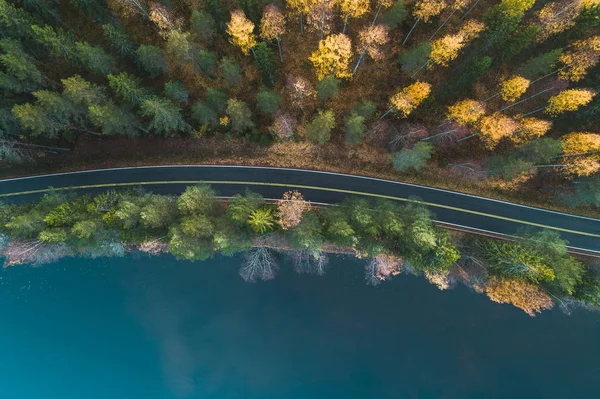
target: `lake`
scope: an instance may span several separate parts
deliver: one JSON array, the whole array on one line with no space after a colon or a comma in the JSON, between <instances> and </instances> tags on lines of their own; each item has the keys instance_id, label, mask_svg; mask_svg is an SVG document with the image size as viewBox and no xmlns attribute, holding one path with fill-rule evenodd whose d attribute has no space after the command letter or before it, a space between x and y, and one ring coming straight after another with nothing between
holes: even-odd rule
<instances>
[{"instance_id":1,"label":"lake","mask_svg":"<svg viewBox=\"0 0 600 399\"><path fill-rule=\"evenodd\" d=\"M247 284L237 275L241 258L218 257L202 263L179 262L170 256L149 257L134 254L120 259L69 259L35 268L21 266L4 269L0 274L0 399L99 399L242 398L246 399L369 398L512 398L597 398L600 372L600 314L577 310L569 317L557 309L532 318L510 305L498 305L462 286L443 292L420 277L401 275L376 287L365 285L361 261L343 256L331 258L329 271L323 276L297 275L284 260L276 280Z\"/></svg>"}]
</instances>

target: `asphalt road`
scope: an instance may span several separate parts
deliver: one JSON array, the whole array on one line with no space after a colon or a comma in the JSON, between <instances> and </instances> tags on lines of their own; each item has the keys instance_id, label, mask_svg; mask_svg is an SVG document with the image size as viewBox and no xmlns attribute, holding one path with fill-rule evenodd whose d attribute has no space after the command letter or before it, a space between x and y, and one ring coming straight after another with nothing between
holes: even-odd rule
<instances>
[{"instance_id":1,"label":"asphalt road","mask_svg":"<svg viewBox=\"0 0 600 399\"><path fill-rule=\"evenodd\" d=\"M521 227L546 228L558 230L563 238L569 241L570 247L600 252L600 219L587 218L470 195L398 182L332 173L290 169L230 166L158 166L99 170L0 180L0 200L13 202L33 199L41 195L50 187L95 193L115 187L143 185L147 189L160 193L180 193L189 185L203 181L211 184L220 196L230 196L243 191L246 186L268 198L280 198L283 192L296 188L304 194L306 199L314 202L331 203L337 202L349 195L380 197L403 201L416 198L430 208L436 220L470 228L511 235Z\"/></svg>"}]
</instances>

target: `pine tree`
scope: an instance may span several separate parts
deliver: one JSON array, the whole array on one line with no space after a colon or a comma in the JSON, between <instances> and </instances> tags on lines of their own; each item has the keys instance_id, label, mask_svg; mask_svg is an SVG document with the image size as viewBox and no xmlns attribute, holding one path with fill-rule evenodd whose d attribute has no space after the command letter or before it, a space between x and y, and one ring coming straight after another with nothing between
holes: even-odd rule
<instances>
[{"instance_id":1,"label":"pine tree","mask_svg":"<svg viewBox=\"0 0 600 399\"><path fill-rule=\"evenodd\" d=\"M305 134L306 138L311 141L319 144L323 144L329 141L331 134L331 132L335 126L335 117L333 111L329 110L324 111L319 109L317 116L316 114L310 124L306 127Z\"/></svg>"},{"instance_id":2,"label":"pine tree","mask_svg":"<svg viewBox=\"0 0 600 399\"><path fill-rule=\"evenodd\" d=\"M202 10L193 9L190 19L190 24L193 31L203 42L207 43L211 43L215 37L216 33L216 23L214 19L211 15L206 12Z\"/></svg>"},{"instance_id":3,"label":"pine tree","mask_svg":"<svg viewBox=\"0 0 600 399\"><path fill-rule=\"evenodd\" d=\"M164 94L170 99L175 102L182 103L187 103L189 96L188 92L185 86L182 82L178 81L171 81L165 83Z\"/></svg>"},{"instance_id":4,"label":"pine tree","mask_svg":"<svg viewBox=\"0 0 600 399\"><path fill-rule=\"evenodd\" d=\"M154 130L156 133L171 136L178 132L184 132L189 129L189 125L184 121L181 113L181 109L168 99L156 96L152 96L144 100L140 106L140 115L141 115L149 120L147 127L150 130Z\"/></svg>"},{"instance_id":5,"label":"pine tree","mask_svg":"<svg viewBox=\"0 0 600 399\"><path fill-rule=\"evenodd\" d=\"M412 149L404 149L392 155L392 160L394 168L399 172L402 173L412 169L417 172L426 166L427 161L431 158L433 147L430 143L420 142L415 144Z\"/></svg>"},{"instance_id":6,"label":"pine tree","mask_svg":"<svg viewBox=\"0 0 600 399\"><path fill-rule=\"evenodd\" d=\"M21 45L18 41L11 39L2 39L0 42L0 48L2 52L0 55L0 61L3 71L0 70L0 88L7 92L22 93L35 91L40 89L44 83L42 74L38 69L33 60L23 49Z\"/></svg>"},{"instance_id":7,"label":"pine tree","mask_svg":"<svg viewBox=\"0 0 600 399\"><path fill-rule=\"evenodd\" d=\"M354 146L359 144L363 138L366 132L365 119L363 116L361 116L355 112L351 112L351 113L344 117L344 121L345 143Z\"/></svg>"},{"instance_id":8,"label":"pine tree","mask_svg":"<svg viewBox=\"0 0 600 399\"><path fill-rule=\"evenodd\" d=\"M112 103L108 103L104 105L93 105L89 106L89 116L92 124L101 130L102 134L111 136L116 135L124 135L130 137L137 137L142 129L141 125L135 116L130 112L123 108L118 107Z\"/></svg>"},{"instance_id":9,"label":"pine tree","mask_svg":"<svg viewBox=\"0 0 600 399\"><path fill-rule=\"evenodd\" d=\"M102 48L97 46L92 46L86 42L77 42L74 49L76 56L86 69L93 73L104 76L108 74L113 73L116 69L116 61L113 56L106 54Z\"/></svg>"},{"instance_id":10,"label":"pine tree","mask_svg":"<svg viewBox=\"0 0 600 399\"><path fill-rule=\"evenodd\" d=\"M256 100L258 109L264 113L270 115L276 114L280 106L283 99L282 95L275 91L264 89L266 88L261 88L258 92L256 96Z\"/></svg>"},{"instance_id":11,"label":"pine tree","mask_svg":"<svg viewBox=\"0 0 600 399\"><path fill-rule=\"evenodd\" d=\"M278 70L277 63L275 60L275 55L273 51L265 42L260 42L256 47L254 51L255 53L255 62L259 69L261 73L264 84L272 87L275 85L275 81L277 74Z\"/></svg>"},{"instance_id":12,"label":"pine tree","mask_svg":"<svg viewBox=\"0 0 600 399\"><path fill-rule=\"evenodd\" d=\"M154 78L158 77L160 74L168 72L168 67L167 62L162 52L162 50L157 47L150 45L141 45L136 51L137 60L140 67L149 77Z\"/></svg>"},{"instance_id":13,"label":"pine tree","mask_svg":"<svg viewBox=\"0 0 600 399\"><path fill-rule=\"evenodd\" d=\"M250 109L246 103L240 100L234 99L230 99L227 104L226 114L229 116L231 123L231 127L233 131L239 133L243 133L248 130L254 128L254 124L252 120L252 114Z\"/></svg>"},{"instance_id":14,"label":"pine tree","mask_svg":"<svg viewBox=\"0 0 600 399\"><path fill-rule=\"evenodd\" d=\"M149 94L147 90L141 86L141 81L129 74L123 72L118 75L109 75L107 76L110 88L119 96L133 105L139 105L149 97Z\"/></svg>"},{"instance_id":15,"label":"pine tree","mask_svg":"<svg viewBox=\"0 0 600 399\"><path fill-rule=\"evenodd\" d=\"M111 24L103 24L102 27L103 33L106 40L109 44L111 48L119 54L126 57L132 57L135 51L136 46L131 39L127 32L122 29Z\"/></svg>"},{"instance_id":16,"label":"pine tree","mask_svg":"<svg viewBox=\"0 0 600 399\"><path fill-rule=\"evenodd\" d=\"M339 92L339 86L342 81L332 76L327 76L320 81L317 86L317 97L320 101L324 103L338 96Z\"/></svg>"},{"instance_id":17,"label":"pine tree","mask_svg":"<svg viewBox=\"0 0 600 399\"><path fill-rule=\"evenodd\" d=\"M240 67L234 62L226 57L222 57L219 66L219 72L225 83L229 87L233 87L238 86L241 82L241 76Z\"/></svg>"}]
</instances>

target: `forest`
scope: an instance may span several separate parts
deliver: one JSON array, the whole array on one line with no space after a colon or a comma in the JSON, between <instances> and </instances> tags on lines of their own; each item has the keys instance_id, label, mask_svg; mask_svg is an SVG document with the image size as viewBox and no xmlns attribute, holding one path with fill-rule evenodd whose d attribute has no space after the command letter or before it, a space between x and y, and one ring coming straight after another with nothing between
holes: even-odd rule
<instances>
[{"instance_id":1,"label":"forest","mask_svg":"<svg viewBox=\"0 0 600 399\"><path fill-rule=\"evenodd\" d=\"M0 0L0 162L5 175L24 171L93 166L98 162L131 163L233 162L323 169L387 177L556 207L578 207L578 211L595 216L600 202L600 96L595 95L600 87L600 2L596 0L279 0Z\"/></svg>"},{"instance_id":2,"label":"forest","mask_svg":"<svg viewBox=\"0 0 600 399\"><path fill-rule=\"evenodd\" d=\"M557 304L566 311L574 307L600 310L600 281L591 266L568 254L566 243L556 231L520 231L514 240L504 241L448 231L435 224L429 211L415 202L402 203L388 200L350 197L337 204L322 206L311 205L299 191L288 191L277 201L267 201L260 195L248 190L231 198L222 198L208 185L189 186L180 196L160 195L138 189L105 191L94 196L62 191L51 191L36 201L4 205L0 210L0 256L5 258L5 267L21 264L45 264L67 256L98 257L123 256L127 253L170 254L181 260L194 261L204 260L219 252L227 257L245 251L245 258L238 274L248 282L273 279L278 269L278 258L287 257L297 272L321 275L326 272L328 256L345 253L365 260L365 282L375 286L403 272L424 276L442 290L461 282L497 302L512 304L532 316Z\"/></svg>"}]
</instances>

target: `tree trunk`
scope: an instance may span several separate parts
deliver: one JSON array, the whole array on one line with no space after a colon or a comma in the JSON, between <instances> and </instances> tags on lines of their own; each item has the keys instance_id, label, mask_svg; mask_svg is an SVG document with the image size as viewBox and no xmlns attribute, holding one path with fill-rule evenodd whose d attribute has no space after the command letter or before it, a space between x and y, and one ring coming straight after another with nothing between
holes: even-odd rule
<instances>
[{"instance_id":1,"label":"tree trunk","mask_svg":"<svg viewBox=\"0 0 600 399\"><path fill-rule=\"evenodd\" d=\"M391 108L389 108L380 118L380 119L384 119L386 115L387 116L391 111Z\"/></svg>"},{"instance_id":2,"label":"tree trunk","mask_svg":"<svg viewBox=\"0 0 600 399\"><path fill-rule=\"evenodd\" d=\"M417 19L410 31L408 33L404 40L403 39L402 45L404 45L407 41L410 36L417 25L420 21L420 17L419 19Z\"/></svg>"},{"instance_id":3,"label":"tree trunk","mask_svg":"<svg viewBox=\"0 0 600 399\"><path fill-rule=\"evenodd\" d=\"M458 10L454 9L447 19L439 26L437 30L433 33L429 39L430 42L434 37L445 25L457 11Z\"/></svg>"},{"instance_id":4,"label":"tree trunk","mask_svg":"<svg viewBox=\"0 0 600 399\"><path fill-rule=\"evenodd\" d=\"M522 115L521 114L521 118L538 112L545 109L547 107L541 107L535 110Z\"/></svg>"},{"instance_id":5,"label":"tree trunk","mask_svg":"<svg viewBox=\"0 0 600 399\"><path fill-rule=\"evenodd\" d=\"M277 37L278 52L279 50L280 63L283 63L282 51L280 43L280 39L278 38Z\"/></svg>"},{"instance_id":6,"label":"tree trunk","mask_svg":"<svg viewBox=\"0 0 600 399\"><path fill-rule=\"evenodd\" d=\"M550 87L550 88L545 89L531 96L519 101L509 105L497 111L497 112L501 112L514 106L520 104L529 100L541 94L550 90L554 89L554 87Z\"/></svg>"},{"instance_id":7,"label":"tree trunk","mask_svg":"<svg viewBox=\"0 0 600 399\"><path fill-rule=\"evenodd\" d=\"M456 141L459 142L469 139L478 135L479 134L472 134L470 135L465 137L458 140Z\"/></svg>"},{"instance_id":8,"label":"tree trunk","mask_svg":"<svg viewBox=\"0 0 600 399\"><path fill-rule=\"evenodd\" d=\"M415 77L429 62L429 60L423 64L417 71L415 71L411 77L411 79Z\"/></svg>"},{"instance_id":9,"label":"tree trunk","mask_svg":"<svg viewBox=\"0 0 600 399\"><path fill-rule=\"evenodd\" d=\"M480 1L481 0L477 0L473 6L461 17L461 20L465 20L464 19L475 7Z\"/></svg>"},{"instance_id":10,"label":"tree trunk","mask_svg":"<svg viewBox=\"0 0 600 399\"><path fill-rule=\"evenodd\" d=\"M441 135L449 134L458 130L460 129L452 129L434 135L423 138L419 141L427 141L432 139Z\"/></svg>"},{"instance_id":11,"label":"tree trunk","mask_svg":"<svg viewBox=\"0 0 600 399\"><path fill-rule=\"evenodd\" d=\"M381 10L383 5L381 1L380 3L376 13L372 23L371 26L374 26L377 20L379 14Z\"/></svg>"},{"instance_id":12,"label":"tree trunk","mask_svg":"<svg viewBox=\"0 0 600 399\"><path fill-rule=\"evenodd\" d=\"M301 12L300 15L300 29L301 35L304 35L303 22L303 16Z\"/></svg>"},{"instance_id":13,"label":"tree trunk","mask_svg":"<svg viewBox=\"0 0 600 399\"><path fill-rule=\"evenodd\" d=\"M342 32L344 35L346 32L347 24L348 18L348 17L347 15L344 19L343 31Z\"/></svg>"},{"instance_id":14,"label":"tree trunk","mask_svg":"<svg viewBox=\"0 0 600 399\"><path fill-rule=\"evenodd\" d=\"M354 75L356 72L365 54L365 51L363 51L363 52L360 56L354 69L352 74Z\"/></svg>"}]
</instances>

